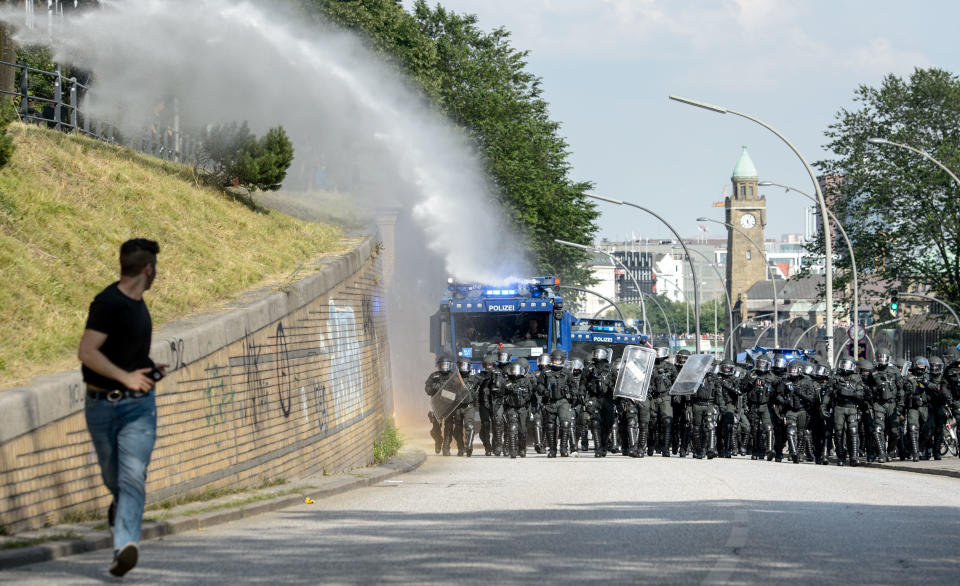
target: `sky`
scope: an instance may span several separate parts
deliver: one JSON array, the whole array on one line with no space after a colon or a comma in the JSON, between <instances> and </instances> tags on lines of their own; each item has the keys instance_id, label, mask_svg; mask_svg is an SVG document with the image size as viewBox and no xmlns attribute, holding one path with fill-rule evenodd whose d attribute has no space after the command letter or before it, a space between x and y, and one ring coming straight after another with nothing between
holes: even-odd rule
<instances>
[{"instance_id":1,"label":"sky","mask_svg":"<svg viewBox=\"0 0 960 586\"><path fill-rule=\"evenodd\" d=\"M511 32L513 47L529 51L528 69L543 80L544 97L570 146L573 179L594 182L595 193L644 205L659 213L684 236L698 235L697 216L722 219L722 209L710 206L721 199L743 146L747 146L761 179L789 185L813 194L811 181L798 157L775 134L748 120L692 107L667 99L672 94L727 107L765 121L791 141L810 163L830 157L824 132L842 108L857 109L852 97L858 85L879 86L886 74L908 77L915 68L937 67L960 73L960 54L955 43L960 2L945 0L914 2L883 0L587 0L440 0L441 5L456 12L477 14L482 30L503 27ZM599 238L669 238L669 230L642 212L600 202ZM767 238L802 232L806 198L767 186ZM708 223L708 236L726 237L724 228Z\"/></svg>"}]
</instances>

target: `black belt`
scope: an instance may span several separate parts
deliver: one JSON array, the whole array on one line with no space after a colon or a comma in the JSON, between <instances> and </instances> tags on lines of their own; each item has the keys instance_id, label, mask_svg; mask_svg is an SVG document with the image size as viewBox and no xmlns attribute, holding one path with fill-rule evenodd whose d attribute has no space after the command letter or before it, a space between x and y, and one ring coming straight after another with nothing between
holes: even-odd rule
<instances>
[{"instance_id":1,"label":"black belt","mask_svg":"<svg viewBox=\"0 0 960 586\"><path fill-rule=\"evenodd\" d=\"M106 400L110 402L116 402L123 399L134 398L142 398L147 396L151 392L136 391L128 389L118 390L115 389L111 390L104 389L87 384L87 397L97 400Z\"/></svg>"}]
</instances>

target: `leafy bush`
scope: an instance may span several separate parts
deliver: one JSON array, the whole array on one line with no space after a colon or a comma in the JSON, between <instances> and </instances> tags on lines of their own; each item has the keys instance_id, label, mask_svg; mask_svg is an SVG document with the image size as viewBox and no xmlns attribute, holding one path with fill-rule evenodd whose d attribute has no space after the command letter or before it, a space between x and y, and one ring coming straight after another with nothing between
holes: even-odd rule
<instances>
[{"instance_id":1,"label":"leafy bush","mask_svg":"<svg viewBox=\"0 0 960 586\"><path fill-rule=\"evenodd\" d=\"M293 146L282 127L271 128L264 137L257 139L250 131L246 122L240 124L234 123L214 126L206 134L203 141L203 149L199 157L198 166L206 170L208 182L222 188L233 186L243 187L251 190L274 191L279 189L293 158Z\"/></svg>"},{"instance_id":2,"label":"leafy bush","mask_svg":"<svg viewBox=\"0 0 960 586\"><path fill-rule=\"evenodd\" d=\"M9 123L18 118L15 107L10 100L5 100L0 105L0 167L5 166L12 156L15 149L13 137L8 134L7 129Z\"/></svg>"},{"instance_id":3,"label":"leafy bush","mask_svg":"<svg viewBox=\"0 0 960 586\"><path fill-rule=\"evenodd\" d=\"M379 439L374 442L374 461L378 464L383 462L394 455L398 452L403 443L399 430L394 426L392 422L388 422Z\"/></svg>"}]
</instances>

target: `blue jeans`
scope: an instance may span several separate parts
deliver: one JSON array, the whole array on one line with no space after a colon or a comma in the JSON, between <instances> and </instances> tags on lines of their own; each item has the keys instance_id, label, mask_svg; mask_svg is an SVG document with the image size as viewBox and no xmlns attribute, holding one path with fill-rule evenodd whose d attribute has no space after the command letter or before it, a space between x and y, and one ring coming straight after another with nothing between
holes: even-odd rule
<instances>
[{"instance_id":1,"label":"blue jeans","mask_svg":"<svg viewBox=\"0 0 960 586\"><path fill-rule=\"evenodd\" d=\"M86 398L85 411L87 426L97 454L103 482L112 494L117 506L114 529L114 550L120 549L128 543L139 541L145 501L146 474L156 436L156 411L154 391L141 398L128 398L113 402L103 399Z\"/></svg>"}]
</instances>

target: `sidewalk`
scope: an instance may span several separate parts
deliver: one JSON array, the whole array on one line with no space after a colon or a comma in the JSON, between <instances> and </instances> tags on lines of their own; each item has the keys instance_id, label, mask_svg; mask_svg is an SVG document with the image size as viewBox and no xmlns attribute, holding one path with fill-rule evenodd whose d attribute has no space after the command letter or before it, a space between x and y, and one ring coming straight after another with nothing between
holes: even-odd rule
<instances>
[{"instance_id":1,"label":"sidewalk","mask_svg":"<svg viewBox=\"0 0 960 586\"><path fill-rule=\"evenodd\" d=\"M426 459L426 454L418 448L404 446L396 455L380 465L351 471L332 476L316 475L278 486L234 494L209 501L188 503L168 510L146 510L141 537L142 541L204 528L304 503L305 499L319 500L357 488L372 486L385 480L411 471L419 467ZM0 570L60 558L79 553L112 547L112 537L104 520L67 524L0 538ZM16 547L17 543L43 541L39 544Z\"/></svg>"},{"instance_id":2,"label":"sidewalk","mask_svg":"<svg viewBox=\"0 0 960 586\"><path fill-rule=\"evenodd\" d=\"M878 468L917 473L960 478L960 459L951 455L943 457L940 461L932 460L913 462L909 460L903 461L896 459L889 462L881 464L877 463L863 463L863 465L874 468Z\"/></svg>"}]
</instances>

